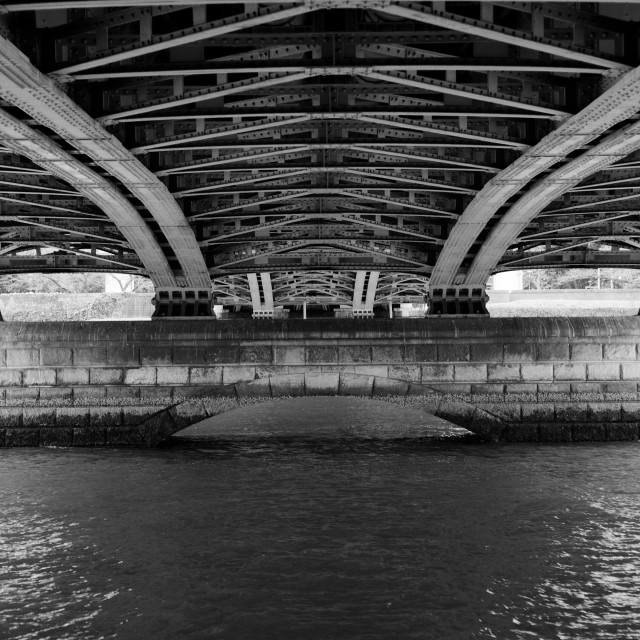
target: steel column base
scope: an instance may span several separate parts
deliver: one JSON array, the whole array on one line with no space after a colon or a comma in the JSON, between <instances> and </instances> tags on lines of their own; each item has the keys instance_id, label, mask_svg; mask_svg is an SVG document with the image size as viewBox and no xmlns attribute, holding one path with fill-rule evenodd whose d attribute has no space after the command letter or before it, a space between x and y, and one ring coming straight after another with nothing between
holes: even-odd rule
<instances>
[{"instance_id":1,"label":"steel column base","mask_svg":"<svg viewBox=\"0 0 640 640\"><path fill-rule=\"evenodd\" d=\"M466 316L489 315L486 305L488 298L484 287L453 286L444 288L435 288L430 290L428 298L428 306L427 315L446 316Z\"/></svg>"},{"instance_id":2,"label":"steel column base","mask_svg":"<svg viewBox=\"0 0 640 640\"><path fill-rule=\"evenodd\" d=\"M153 319L172 317L215 317L213 311L213 295L211 290L205 289L166 288L156 290L153 302L155 309L152 315Z\"/></svg>"}]
</instances>

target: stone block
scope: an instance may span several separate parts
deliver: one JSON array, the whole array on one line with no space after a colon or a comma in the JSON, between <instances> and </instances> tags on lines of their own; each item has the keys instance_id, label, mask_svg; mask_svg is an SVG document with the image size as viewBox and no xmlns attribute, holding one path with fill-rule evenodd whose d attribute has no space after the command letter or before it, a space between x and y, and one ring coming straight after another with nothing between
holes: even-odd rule
<instances>
[{"instance_id":1,"label":"stone block","mask_svg":"<svg viewBox=\"0 0 640 640\"><path fill-rule=\"evenodd\" d=\"M56 425L60 427L78 427L89 426L90 422L90 411L88 407L58 407L56 410Z\"/></svg>"},{"instance_id":2,"label":"stone block","mask_svg":"<svg viewBox=\"0 0 640 640\"><path fill-rule=\"evenodd\" d=\"M28 367L37 367L40 363L39 349L8 349L6 355L6 363L7 367L19 367L23 368Z\"/></svg>"},{"instance_id":3,"label":"stone block","mask_svg":"<svg viewBox=\"0 0 640 640\"><path fill-rule=\"evenodd\" d=\"M207 346L205 350L205 358L207 364L233 364L240 363L240 351L239 346Z\"/></svg>"},{"instance_id":4,"label":"stone block","mask_svg":"<svg viewBox=\"0 0 640 640\"><path fill-rule=\"evenodd\" d=\"M73 350L73 365L78 366L89 365L94 366L99 365L103 365L107 364L106 347L75 347Z\"/></svg>"},{"instance_id":5,"label":"stone block","mask_svg":"<svg viewBox=\"0 0 640 640\"><path fill-rule=\"evenodd\" d=\"M596 380L613 381L620 380L621 370L620 364L616 362L603 362L601 363L587 364L587 380Z\"/></svg>"},{"instance_id":6,"label":"stone block","mask_svg":"<svg viewBox=\"0 0 640 640\"><path fill-rule=\"evenodd\" d=\"M453 343L455 344L437 344L437 358L439 362L462 362L470 360L470 346L466 344Z\"/></svg>"},{"instance_id":7,"label":"stone block","mask_svg":"<svg viewBox=\"0 0 640 640\"><path fill-rule=\"evenodd\" d=\"M640 362L624 362L620 365L621 367L621 379L626 380L640 380Z\"/></svg>"},{"instance_id":8,"label":"stone block","mask_svg":"<svg viewBox=\"0 0 640 640\"><path fill-rule=\"evenodd\" d=\"M568 397L571 392L571 387L570 383L566 382L556 382L554 383L538 383L537 386L538 394L548 394L565 395Z\"/></svg>"},{"instance_id":9,"label":"stone block","mask_svg":"<svg viewBox=\"0 0 640 640\"><path fill-rule=\"evenodd\" d=\"M305 375L305 387L307 396L338 395L339 385L339 374L314 374L310 373Z\"/></svg>"},{"instance_id":10,"label":"stone block","mask_svg":"<svg viewBox=\"0 0 640 640\"><path fill-rule=\"evenodd\" d=\"M231 385L233 392L233 397L212 397L208 396L202 397L202 400L209 417L225 413L239 407L239 402L235 394L235 386Z\"/></svg>"},{"instance_id":11,"label":"stone block","mask_svg":"<svg viewBox=\"0 0 640 640\"><path fill-rule=\"evenodd\" d=\"M105 429L92 427L73 428L73 438L72 442L73 446L80 446L84 447L97 446L104 446L106 441L106 436Z\"/></svg>"},{"instance_id":12,"label":"stone block","mask_svg":"<svg viewBox=\"0 0 640 640\"><path fill-rule=\"evenodd\" d=\"M86 400L94 401L94 400L106 397L108 387L100 386L86 386L82 387L72 387L74 401L77 402Z\"/></svg>"},{"instance_id":13,"label":"stone block","mask_svg":"<svg viewBox=\"0 0 640 640\"><path fill-rule=\"evenodd\" d=\"M474 395L491 395L500 396L502 402L503 398L502 397L504 393L505 389L505 385L500 383L480 383L476 384L471 384L471 393Z\"/></svg>"},{"instance_id":14,"label":"stone block","mask_svg":"<svg viewBox=\"0 0 640 640\"><path fill-rule=\"evenodd\" d=\"M565 423L543 423L538 425L539 429L539 441L544 442L568 442L572 441L572 425Z\"/></svg>"},{"instance_id":15,"label":"stone block","mask_svg":"<svg viewBox=\"0 0 640 640\"><path fill-rule=\"evenodd\" d=\"M431 365L421 365L421 379L424 384L435 382L454 382L454 365L436 364Z\"/></svg>"},{"instance_id":16,"label":"stone block","mask_svg":"<svg viewBox=\"0 0 640 640\"><path fill-rule=\"evenodd\" d=\"M156 385L157 373L156 367L139 367L137 368L128 368L124 369L124 385Z\"/></svg>"},{"instance_id":17,"label":"stone block","mask_svg":"<svg viewBox=\"0 0 640 640\"><path fill-rule=\"evenodd\" d=\"M205 350L204 346L174 346L173 351L173 364L180 365L203 365L206 363Z\"/></svg>"},{"instance_id":18,"label":"stone block","mask_svg":"<svg viewBox=\"0 0 640 640\"><path fill-rule=\"evenodd\" d=\"M599 383L590 383L579 382L575 383L571 383L571 395L578 394L585 395L583 394L596 395L602 395L603 393L602 385Z\"/></svg>"},{"instance_id":19,"label":"stone block","mask_svg":"<svg viewBox=\"0 0 640 640\"><path fill-rule=\"evenodd\" d=\"M82 367L65 367L56 369L56 374L57 386L89 385L89 369Z\"/></svg>"},{"instance_id":20,"label":"stone block","mask_svg":"<svg viewBox=\"0 0 640 640\"><path fill-rule=\"evenodd\" d=\"M277 376L282 375L287 375L289 367L285 365L257 365L255 368L257 378L264 378Z\"/></svg>"},{"instance_id":21,"label":"stone block","mask_svg":"<svg viewBox=\"0 0 640 640\"><path fill-rule=\"evenodd\" d=\"M504 362L514 362L518 363L527 362L534 362L536 359L536 345L531 343L508 343L504 345Z\"/></svg>"},{"instance_id":22,"label":"stone block","mask_svg":"<svg viewBox=\"0 0 640 640\"><path fill-rule=\"evenodd\" d=\"M353 365L353 372L360 375L371 375L376 377L387 378L388 376L388 365Z\"/></svg>"},{"instance_id":23,"label":"stone block","mask_svg":"<svg viewBox=\"0 0 640 640\"><path fill-rule=\"evenodd\" d=\"M4 367L7 366L6 361L6 349L2 348L1 350L0 348L0 367Z\"/></svg>"},{"instance_id":24,"label":"stone block","mask_svg":"<svg viewBox=\"0 0 640 640\"><path fill-rule=\"evenodd\" d=\"M404 359L406 363L423 362L437 362L437 346L434 344L413 344L413 345L404 345Z\"/></svg>"},{"instance_id":25,"label":"stone block","mask_svg":"<svg viewBox=\"0 0 640 640\"><path fill-rule=\"evenodd\" d=\"M73 364L72 359L72 349L64 347L43 347L40 351L40 364L44 366L70 366Z\"/></svg>"},{"instance_id":26,"label":"stone block","mask_svg":"<svg viewBox=\"0 0 640 640\"><path fill-rule=\"evenodd\" d=\"M522 403L521 407L522 421L525 422L534 422L538 423L547 422L554 422L556 418L555 413L555 406L553 402L540 402L538 403Z\"/></svg>"},{"instance_id":27,"label":"stone block","mask_svg":"<svg viewBox=\"0 0 640 640\"><path fill-rule=\"evenodd\" d=\"M173 365L173 349L171 345L142 345L140 348L140 364L144 366L159 365Z\"/></svg>"},{"instance_id":28,"label":"stone block","mask_svg":"<svg viewBox=\"0 0 640 640\"><path fill-rule=\"evenodd\" d=\"M89 423L92 427L115 426L120 426L122 423L122 411L121 407L111 406L103 406L99 407L89 407Z\"/></svg>"},{"instance_id":29,"label":"stone block","mask_svg":"<svg viewBox=\"0 0 640 640\"><path fill-rule=\"evenodd\" d=\"M343 373L356 374L355 369L357 365L322 365L320 368L322 373Z\"/></svg>"},{"instance_id":30,"label":"stone block","mask_svg":"<svg viewBox=\"0 0 640 640\"><path fill-rule=\"evenodd\" d=\"M607 441L636 441L640 437L638 424L619 423L617 424L611 424L605 425L605 434Z\"/></svg>"},{"instance_id":31,"label":"stone block","mask_svg":"<svg viewBox=\"0 0 640 640\"><path fill-rule=\"evenodd\" d=\"M39 388L35 387L11 387L5 389L5 398L8 405L22 404L32 404L39 399Z\"/></svg>"},{"instance_id":32,"label":"stone block","mask_svg":"<svg viewBox=\"0 0 640 640\"><path fill-rule=\"evenodd\" d=\"M33 427L56 426L56 409L48 407L24 407L22 419L24 427Z\"/></svg>"},{"instance_id":33,"label":"stone block","mask_svg":"<svg viewBox=\"0 0 640 640\"><path fill-rule=\"evenodd\" d=\"M273 350L273 363L280 365L288 364L297 365L304 365L306 361L306 348L303 346L275 346Z\"/></svg>"},{"instance_id":34,"label":"stone block","mask_svg":"<svg viewBox=\"0 0 640 640\"><path fill-rule=\"evenodd\" d=\"M604 345L604 359L610 361L631 361L636 360L637 349L636 348L636 343L608 343Z\"/></svg>"},{"instance_id":35,"label":"stone block","mask_svg":"<svg viewBox=\"0 0 640 640\"><path fill-rule=\"evenodd\" d=\"M20 386L22 383L22 371L15 369L0 369L0 386L6 387L9 386Z\"/></svg>"},{"instance_id":36,"label":"stone block","mask_svg":"<svg viewBox=\"0 0 640 640\"><path fill-rule=\"evenodd\" d=\"M173 404L172 400L174 388L179 396L183 387L161 386L142 386L139 391L139 395L142 405L146 402L150 404L159 405L161 404L167 406Z\"/></svg>"},{"instance_id":37,"label":"stone block","mask_svg":"<svg viewBox=\"0 0 640 640\"><path fill-rule=\"evenodd\" d=\"M621 404L617 402L592 402L588 404L588 414L587 419L596 422L619 422L621 419Z\"/></svg>"},{"instance_id":38,"label":"stone block","mask_svg":"<svg viewBox=\"0 0 640 640\"><path fill-rule=\"evenodd\" d=\"M390 345L386 346L372 346L372 361L380 363L402 363L403 361L404 350L402 345Z\"/></svg>"},{"instance_id":39,"label":"stone block","mask_svg":"<svg viewBox=\"0 0 640 640\"><path fill-rule=\"evenodd\" d=\"M586 381L586 364L582 363L561 363L559 364L554 364L554 381Z\"/></svg>"},{"instance_id":40,"label":"stone block","mask_svg":"<svg viewBox=\"0 0 640 640\"><path fill-rule=\"evenodd\" d=\"M275 377L270 379L272 397L284 397L288 396L297 397L305 395L305 378L304 374L300 373L298 374L292 374Z\"/></svg>"},{"instance_id":41,"label":"stone block","mask_svg":"<svg viewBox=\"0 0 640 640\"><path fill-rule=\"evenodd\" d=\"M421 382L421 365L389 365L388 370L389 378L409 382Z\"/></svg>"},{"instance_id":42,"label":"stone block","mask_svg":"<svg viewBox=\"0 0 640 640\"><path fill-rule=\"evenodd\" d=\"M4 428L5 427L18 427L22 426L22 409L18 407L0 407L0 426Z\"/></svg>"},{"instance_id":43,"label":"stone block","mask_svg":"<svg viewBox=\"0 0 640 640\"><path fill-rule=\"evenodd\" d=\"M27 369L23 370L23 386L56 386L56 369L38 369Z\"/></svg>"},{"instance_id":44,"label":"stone block","mask_svg":"<svg viewBox=\"0 0 640 640\"><path fill-rule=\"evenodd\" d=\"M40 446L51 447L68 447L73 445L73 428L68 428L52 427L40 429L39 436L39 442Z\"/></svg>"},{"instance_id":45,"label":"stone block","mask_svg":"<svg viewBox=\"0 0 640 640\"><path fill-rule=\"evenodd\" d=\"M362 396L371 397L373 390L374 376L370 376L347 374L341 374L339 380L339 395L356 396Z\"/></svg>"},{"instance_id":46,"label":"stone block","mask_svg":"<svg viewBox=\"0 0 640 640\"><path fill-rule=\"evenodd\" d=\"M371 362L371 349L369 345L347 345L338 347L338 363L367 363Z\"/></svg>"},{"instance_id":47,"label":"stone block","mask_svg":"<svg viewBox=\"0 0 640 640\"><path fill-rule=\"evenodd\" d=\"M208 414L201 398L194 398L170 408L169 412L174 423L176 431L183 429L196 424L208 418Z\"/></svg>"},{"instance_id":48,"label":"stone block","mask_svg":"<svg viewBox=\"0 0 640 640\"><path fill-rule=\"evenodd\" d=\"M73 396L73 389L65 387L54 387L46 388L39 388L39 398L41 402L49 402L57 406L61 404L69 404Z\"/></svg>"},{"instance_id":49,"label":"stone block","mask_svg":"<svg viewBox=\"0 0 640 640\"><path fill-rule=\"evenodd\" d=\"M504 381L504 382L511 381L520 381L521 376L520 365L518 364L489 364L487 367L487 378L489 382Z\"/></svg>"},{"instance_id":50,"label":"stone block","mask_svg":"<svg viewBox=\"0 0 640 640\"><path fill-rule=\"evenodd\" d=\"M37 447L39 444L39 429L35 428L7 428L5 431L5 447Z\"/></svg>"},{"instance_id":51,"label":"stone block","mask_svg":"<svg viewBox=\"0 0 640 640\"><path fill-rule=\"evenodd\" d=\"M240 382L248 382L255 379L255 367L251 366L223 366L223 384L225 385L234 384Z\"/></svg>"},{"instance_id":52,"label":"stone block","mask_svg":"<svg viewBox=\"0 0 640 640\"><path fill-rule=\"evenodd\" d=\"M602 386L603 392L606 394L631 395L637 396L638 386L637 382L622 382L611 382L603 383Z\"/></svg>"},{"instance_id":53,"label":"stone block","mask_svg":"<svg viewBox=\"0 0 640 640\"><path fill-rule=\"evenodd\" d=\"M571 424L572 432L572 441L577 442L606 441L606 430L605 425L582 422L584 423Z\"/></svg>"},{"instance_id":54,"label":"stone block","mask_svg":"<svg viewBox=\"0 0 640 640\"><path fill-rule=\"evenodd\" d=\"M487 365L485 364L456 364L454 367L454 380L457 382L488 382Z\"/></svg>"},{"instance_id":55,"label":"stone block","mask_svg":"<svg viewBox=\"0 0 640 640\"><path fill-rule=\"evenodd\" d=\"M624 421L640 422L640 402L623 402L621 405L621 419L624 423Z\"/></svg>"},{"instance_id":56,"label":"stone block","mask_svg":"<svg viewBox=\"0 0 640 640\"><path fill-rule=\"evenodd\" d=\"M138 429L134 427L129 428L125 427L106 427L106 440L105 444L108 446L135 446L137 447L146 445L142 436L142 435Z\"/></svg>"},{"instance_id":57,"label":"stone block","mask_svg":"<svg viewBox=\"0 0 640 640\"><path fill-rule=\"evenodd\" d=\"M242 364L254 364L258 363L263 364L267 364L278 363L278 361L274 356L274 352L283 347L275 347L274 347L273 351L271 345L242 345L240 349L239 357ZM285 349L289 349L291 347L284 347ZM304 348L300 347L301 351Z\"/></svg>"},{"instance_id":58,"label":"stone block","mask_svg":"<svg viewBox=\"0 0 640 640\"><path fill-rule=\"evenodd\" d=\"M240 382L234 385L238 398L253 398L260 397L258 398L271 397L270 378L264 378L262 379L258 379L248 382Z\"/></svg>"},{"instance_id":59,"label":"stone block","mask_svg":"<svg viewBox=\"0 0 640 640\"><path fill-rule=\"evenodd\" d=\"M505 423L497 417L481 409L477 409L473 415L473 417L467 428L475 434L487 440L497 442L501 440L502 433L505 427Z\"/></svg>"},{"instance_id":60,"label":"stone block","mask_svg":"<svg viewBox=\"0 0 640 640\"><path fill-rule=\"evenodd\" d=\"M124 370L121 368L89 368L89 381L91 385L115 385L122 384L124 379Z\"/></svg>"},{"instance_id":61,"label":"stone block","mask_svg":"<svg viewBox=\"0 0 640 640\"><path fill-rule=\"evenodd\" d=\"M588 418L588 404L585 402L555 402L556 421L561 422L577 422L586 421Z\"/></svg>"},{"instance_id":62,"label":"stone block","mask_svg":"<svg viewBox=\"0 0 640 640\"><path fill-rule=\"evenodd\" d=\"M141 396L139 387L131 386L114 386L112 387L106 387L106 398L110 401L118 401L124 404L130 404Z\"/></svg>"},{"instance_id":63,"label":"stone block","mask_svg":"<svg viewBox=\"0 0 640 640\"><path fill-rule=\"evenodd\" d=\"M478 363L502 363L504 360L504 345L501 343L482 343L478 344L473 344L470 346L471 352L471 361Z\"/></svg>"},{"instance_id":64,"label":"stone block","mask_svg":"<svg viewBox=\"0 0 640 640\"><path fill-rule=\"evenodd\" d=\"M543 361L560 362L569 360L569 342L548 342L546 343L540 343L536 345L536 361Z\"/></svg>"},{"instance_id":65,"label":"stone block","mask_svg":"<svg viewBox=\"0 0 640 640\"><path fill-rule=\"evenodd\" d=\"M539 441L539 435L538 426L534 424L520 423L522 424L512 424L505 426L501 434L501 439L506 442L535 442Z\"/></svg>"},{"instance_id":66,"label":"stone block","mask_svg":"<svg viewBox=\"0 0 640 640\"><path fill-rule=\"evenodd\" d=\"M526 382L533 382L544 381L553 382L553 364L523 363L521 365L521 372L522 380Z\"/></svg>"},{"instance_id":67,"label":"stone block","mask_svg":"<svg viewBox=\"0 0 640 640\"><path fill-rule=\"evenodd\" d=\"M394 380L383 377L379 377L375 376L372 393L373 396L404 396L407 392L409 387L409 383L401 380Z\"/></svg>"},{"instance_id":68,"label":"stone block","mask_svg":"<svg viewBox=\"0 0 640 640\"><path fill-rule=\"evenodd\" d=\"M118 346L110 345L107 351L107 365L140 365L140 352L139 347L131 345Z\"/></svg>"},{"instance_id":69,"label":"stone block","mask_svg":"<svg viewBox=\"0 0 640 640\"><path fill-rule=\"evenodd\" d=\"M306 362L310 364L323 363L338 363L338 349L337 345L309 345L305 347L305 352Z\"/></svg>"},{"instance_id":70,"label":"stone block","mask_svg":"<svg viewBox=\"0 0 640 640\"><path fill-rule=\"evenodd\" d=\"M156 369L156 381L158 385L187 385L189 382L189 366L167 366L169 367L158 366Z\"/></svg>"},{"instance_id":71,"label":"stone block","mask_svg":"<svg viewBox=\"0 0 640 640\"><path fill-rule=\"evenodd\" d=\"M570 345L570 359L578 361L590 361L588 362L602 360L603 356L603 345L600 343L574 343Z\"/></svg>"},{"instance_id":72,"label":"stone block","mask_svg":"<svg viewBox=\"0 0 640 640\"><path fill-rule=\"evenodd\" d=\"M197 385L222 385L222 378L223 368L218 366L213 367L190 367L190 384Z\"/></svg>"},{"instance_id":73,"label":"stone block","mask_svg":"<svg viewBox=\"0 0 640 640\"><path fill-rule=\"evenodd\" d=\"M537 394L538 385L535 383L507 383L505 387L505 393L509 395L533 395Z\"/></svg>"}]
</instances>

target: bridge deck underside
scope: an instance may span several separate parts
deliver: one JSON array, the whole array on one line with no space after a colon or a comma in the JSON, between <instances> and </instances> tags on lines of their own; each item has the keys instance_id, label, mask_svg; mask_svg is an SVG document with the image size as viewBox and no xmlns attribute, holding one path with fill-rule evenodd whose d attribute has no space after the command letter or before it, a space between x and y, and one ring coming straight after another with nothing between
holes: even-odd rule
<instances>
[{"instance_id":1,"label":"bridge deck underside","mask_svg":"<svg viewBox=\"0 0 640 640\"><path fill-rule=\"evenodd\" d=\"M485 280L497 271L556 266L640 266L640 127L637 123L640 71L636 70L639 9L633 5L556 3L297 0L286 3L176 2L67 2L3 3L0 68L0 272L47 271L116 271L148 276L163 292L212 290L219 303L269 311L275 306L308 304L343 305L368 312L376 305L431 300L440 313L483 312ZM445 304L466 297L472 304Z\"/></svg>"}]
</instances>

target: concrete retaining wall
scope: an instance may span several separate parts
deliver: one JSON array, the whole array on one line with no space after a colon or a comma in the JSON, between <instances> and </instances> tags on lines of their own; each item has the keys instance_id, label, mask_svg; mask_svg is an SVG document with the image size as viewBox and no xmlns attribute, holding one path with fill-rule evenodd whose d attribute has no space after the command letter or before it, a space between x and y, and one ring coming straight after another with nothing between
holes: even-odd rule
<instances>
[{"instance_id":1,"label":"concrete retaining wall","mask_svg":"<svg viewBox=\"0 0 640 640\"><path fill-rule=\"evenodd\" d=\"M637 440L640 420L640 317L622 318L448 319L364 320L263 320L259 321L167 320L150 322L36 323L0 323L0 444L5 446L48 445L119 445L152 444L171 433L211 415L255 399L293 395L337 394L367 396L390 396L401 402L423 398L430 411L492 439L515 441Z\"/></svg>"}]
</instances>

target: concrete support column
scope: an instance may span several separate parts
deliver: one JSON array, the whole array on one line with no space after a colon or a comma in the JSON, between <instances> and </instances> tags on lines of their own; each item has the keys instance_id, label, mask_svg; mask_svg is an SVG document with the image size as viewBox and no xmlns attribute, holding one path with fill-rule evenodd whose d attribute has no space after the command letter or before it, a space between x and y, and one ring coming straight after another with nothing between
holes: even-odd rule
<instances>
[{"instance_id":1,"label":"concrete support column","mask_svg":"<svg viewBox=\"0 0 640 640\"><path fill-rule=\"evenodd\" d=\"M250 289L253 311L252 318L274 318L274 306L271 279L269 273L249 273L247 276Z\"/></svg>"},{"instance_id":2,"label":"concrete support column","mask_svg":"<svg viewBox=\"0 0 640 640\"><path fill-rule=\"evenodd\" d=\"M213 292L209 289L185 288L157 288L153 300L153 304L155 308L151 318L164 318L173 317L190 318L203 317L214 318L213 305Z\"/></svg>"},{"instance_id":3,"label":"concrete support column","mask_svg":"<svg viewBox=\"0 0 640 640\"><path fill-rule=\"evenodd\" d=\"M441 287L435 286L430 288L428 298L428 306L427 315L454 316L463 316L488 315L486 304L488 297L485 290L485 286L451 285L452 286Z\"/></svg>"},{"instance_id":4,"label":"concrete support column","mask_svg":"<svg viewBox=\"0 0 640 640\"><path fill-rule=\"evenodd\" d=\"M373 317L373 309L380 272L376 271L356 271L356 279L354 287L353 308L353 315L356 317Z\"/></svg>"}]
</instances>

